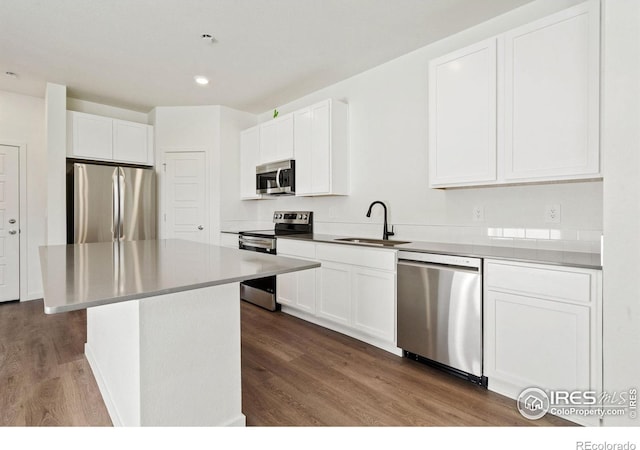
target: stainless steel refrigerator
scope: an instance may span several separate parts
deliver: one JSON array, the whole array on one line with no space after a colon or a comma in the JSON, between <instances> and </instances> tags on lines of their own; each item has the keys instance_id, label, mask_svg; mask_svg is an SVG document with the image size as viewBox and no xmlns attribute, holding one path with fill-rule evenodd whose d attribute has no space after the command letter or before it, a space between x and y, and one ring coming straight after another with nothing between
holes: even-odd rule
<instances>
[{"instance_id":1,"label":"stainless steel refrigerator","mask_svg":"<svg viewBox=\"0 0 640 450\"><path fill-rule=\"evenodd\" d=\"M83 243L156 239L156 195L155 174L153 168L144 168L82 163L67 163L67 243Z\"/></svg>"}]
</instances>

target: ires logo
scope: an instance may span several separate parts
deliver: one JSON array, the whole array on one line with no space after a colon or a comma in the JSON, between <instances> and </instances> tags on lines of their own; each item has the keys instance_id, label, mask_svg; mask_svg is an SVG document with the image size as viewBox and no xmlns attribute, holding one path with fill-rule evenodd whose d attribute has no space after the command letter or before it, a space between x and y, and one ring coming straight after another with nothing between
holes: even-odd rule
<instances>
[{"instance_id":1,"label":"ires logo","mask_svg":"<svg viewBox=\"0 0 640 450\"><path fill-rule=\"evenodd\" d=\"M594 416L598 417L611 416L618 416L628 414L630 418L635 419L637 412L637 389L632 388L625 391L613 392L599 392L591 390L576 390L572 391L562 390L545 390L535 387L531 387L522 391L518 397L517 402L518 409L523 416L532 420L537 420L549 413L560 416Z\"/></svg>"}]
</instances>

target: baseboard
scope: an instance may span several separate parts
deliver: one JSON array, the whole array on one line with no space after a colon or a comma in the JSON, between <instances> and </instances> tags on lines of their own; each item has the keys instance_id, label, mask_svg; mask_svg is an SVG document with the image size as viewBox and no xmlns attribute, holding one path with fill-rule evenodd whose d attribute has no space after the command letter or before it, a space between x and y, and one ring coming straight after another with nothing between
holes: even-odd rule
<instances>
[{"instance_id":1,"label":"baseboard","mask_svg":"<svg viewBox=\"0 0 640 450\"><path fill-rule=\"evenodd\" d=\"M43 299L44 295L43 291L37 291L39 292L27 293L27 298L23 299L20 300L22 301L28 301L39 300Z\"/></svg>"},{"instance_id":2,"label":"baseboard","mask_svg":"<svg viewBox=\"0 0 640 450\"><path fill-rule=\"evenodd\" d=\"M225 423L217 426L224 427L246 427L246 417L244 414L240 414L240 416Z\"/></svg>"},{"instance_id":3,"label":"baseboard","mask_svg":"<svg viewBox=\"0 0 640 450\"><path fill-rule=\"evenodd\" d=\"M85 356L93 373L95 379L104 402L112 422L114 426L121 427L124 425L117 411L117 409L104 380L98 364L88 343L85 343Z\"/></svg>"},{"instance_id":4,"label":"baseboard","mask_svg":"<svg viewBox=\"0 0 640 450\"><path fill-rule=\"evenodd\" d=\"M403 356L402 349L398 348L394 343L381 340L360 332L351 328L334 323L330 321L300 310L283 305L281 305L281 311L298 318L348 336L376 347L398 356Z\"/></svg>"}]
</instances>

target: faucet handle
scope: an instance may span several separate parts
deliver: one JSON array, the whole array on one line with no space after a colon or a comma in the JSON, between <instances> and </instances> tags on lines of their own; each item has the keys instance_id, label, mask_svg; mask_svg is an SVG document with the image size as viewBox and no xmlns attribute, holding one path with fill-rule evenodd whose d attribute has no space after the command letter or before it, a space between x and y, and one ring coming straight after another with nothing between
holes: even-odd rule
<instances>
[{"instance_id":1,"label":"faucet handle","mask_svg":"<svg viewBox=\"0 0 640 450\"><path fill-rule=\"evenodd\" d=\"M393 236L395 235L394 230L394 225L391 225L391 227L390 231L387 231L387 236Z\"/></svg>"}]
</instances>

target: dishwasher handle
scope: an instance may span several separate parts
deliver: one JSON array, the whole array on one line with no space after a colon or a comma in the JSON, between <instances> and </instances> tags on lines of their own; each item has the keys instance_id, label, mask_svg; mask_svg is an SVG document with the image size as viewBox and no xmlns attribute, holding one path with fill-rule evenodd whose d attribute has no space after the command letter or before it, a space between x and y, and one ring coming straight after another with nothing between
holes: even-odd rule
<instances>
[{"instance_id":1,"label":"dishwasher handle","mask_svg":"<svg viewBox=\"0 0 640 450\"><path fill-rule=\"evenodd\" d=\"M465 272L477 274L481 273L480 267L469 267L450 264L429 263L407 260L399 259L397 264L400 266L405 266L421 268L428 269L447 270L459 272Z\"/></svg>"}]
</instances>

